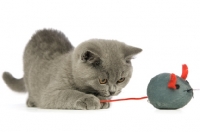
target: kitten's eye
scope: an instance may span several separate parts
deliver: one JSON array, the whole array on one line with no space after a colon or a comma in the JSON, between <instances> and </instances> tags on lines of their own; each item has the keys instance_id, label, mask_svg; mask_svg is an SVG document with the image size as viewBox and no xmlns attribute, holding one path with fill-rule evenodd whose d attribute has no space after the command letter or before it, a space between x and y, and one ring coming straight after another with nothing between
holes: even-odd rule
<instances>
[{"instance_id":1,"label":"kitten's eye","mask_svg":"<svg viewBox=\"0 0 200 132\"><path fill-rule=\"evenodd\" d=\"M121 78L116 82L119 83L120 83L124 81L125 79L126 78Z\"/></svg>"},{"instance_id":2,"label":"kitten's eye","mask_svg":"<svg viewBox=\"0 0 200 132\"><path fill-rule=\"evenodd\" d=\"M102 84L106 84L107 83L107 79L99 79L99 83Z\"/></svg>"}]
</instances>

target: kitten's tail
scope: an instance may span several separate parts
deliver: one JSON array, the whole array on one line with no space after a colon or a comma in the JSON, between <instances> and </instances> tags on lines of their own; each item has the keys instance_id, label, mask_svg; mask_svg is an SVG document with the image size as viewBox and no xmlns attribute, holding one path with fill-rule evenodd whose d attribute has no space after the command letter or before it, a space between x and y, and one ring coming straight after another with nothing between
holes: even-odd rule
<instances>
[{"instance_id":1,"label":"kitten's tail","mask_svg":"<svg viewBox=\"0 0 200 132\"><path fill-rule=\"evenodd\" d=\"M26 87L25 89L23 78L19 79L14 78L9 72L4 72L2 78L3 76L3 79L9 88L14 91L19 92L26 92Z\"/></svg>"}]
</instances>

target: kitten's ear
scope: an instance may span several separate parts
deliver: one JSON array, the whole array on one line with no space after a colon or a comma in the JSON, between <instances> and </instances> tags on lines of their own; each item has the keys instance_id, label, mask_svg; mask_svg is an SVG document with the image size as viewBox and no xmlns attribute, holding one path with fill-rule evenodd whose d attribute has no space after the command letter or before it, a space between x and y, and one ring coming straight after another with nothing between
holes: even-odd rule
<instances>
[{"instance_id":1,"label":"kitten's ear","mask_svg":"<svg viewBox=\"0 0 200 132\"><path fill-rule=\"evenodd\" d=\"M130 60L134 58L135 56L141 52L142 52L142 49L140 48L135 47L131 46L126 46L124 50L125 59L128 60Z\"/></svg>"},{"instance_id":2,"label":"kitten's ear","mask_svg":"<svg viewBox=\"0 0 200 132\"><path fill-rule=\"evenodd\" d=\"M99 64L100 60L100 57L96 54L88 50L88 51L83 52L81 56L81 60L84 62L86 62L90 64L95 64L95 65Z\"/></svg>"}]
</instances>

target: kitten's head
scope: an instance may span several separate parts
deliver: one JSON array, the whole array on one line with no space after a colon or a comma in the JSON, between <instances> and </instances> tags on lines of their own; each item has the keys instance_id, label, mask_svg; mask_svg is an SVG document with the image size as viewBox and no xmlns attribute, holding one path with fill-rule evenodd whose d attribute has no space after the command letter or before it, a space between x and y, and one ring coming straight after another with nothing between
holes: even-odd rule
<instances>
[{"instance_id":1,"label":"kitten's head","mask_svg":"<svg viewBox=\"0 0 200 132\"><path fill-rule=\"evenodd\" d=\"M91 93L102 96L107 97L115 95L118 95L121 91L121 89L125 87L129 81L131 77L132 73L132 68L131 61L130 61L133 57L135 55L142 51L142 49L130 46L118 41L112 40L93 39L84 42L78 46L75 50L73 54L73 74L75 83L78 89L83 91L87 93Z\"/></svg>"}]
</instances>

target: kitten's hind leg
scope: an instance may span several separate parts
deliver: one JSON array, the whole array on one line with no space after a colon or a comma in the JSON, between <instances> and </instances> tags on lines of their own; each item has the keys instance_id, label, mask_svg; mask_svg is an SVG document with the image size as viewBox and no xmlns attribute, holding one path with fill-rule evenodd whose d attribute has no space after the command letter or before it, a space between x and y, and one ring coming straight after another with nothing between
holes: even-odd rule
<instances>
[{"instance_id":1,"label":"kitten's hind leg","mask_svg":"<svg viewBox=\"0 0 200 132\"><path fill-rule=\"evenodd\" d=\"M49 109L72 109L85 110L89 110L100 109L101 106L99 98L91 94L86 94L82 92L76 91L78 90L64 89L60 89L62 90L44 91L44 92L41 97L39 107Z\"/></svg>"}]
</instances>

